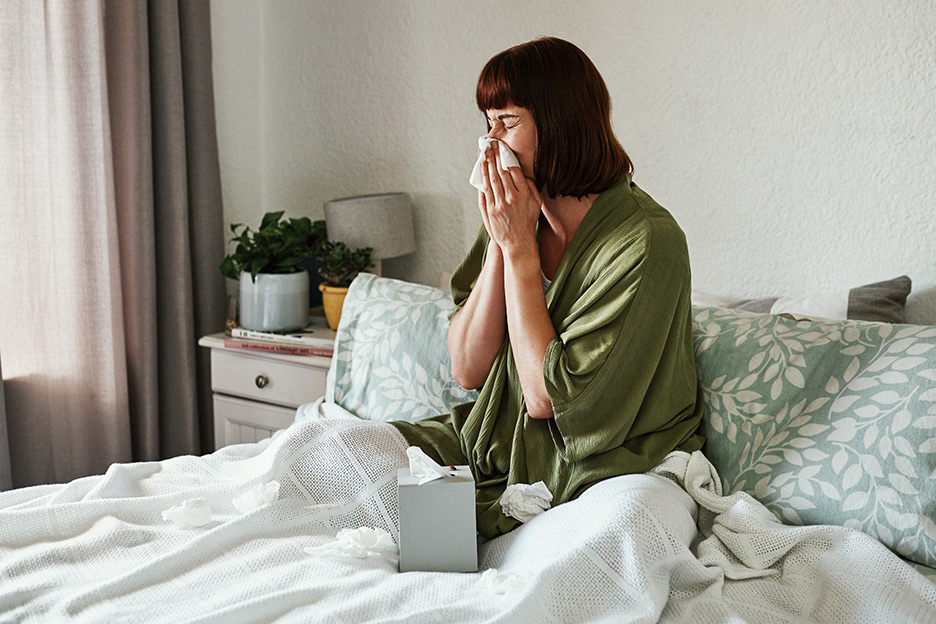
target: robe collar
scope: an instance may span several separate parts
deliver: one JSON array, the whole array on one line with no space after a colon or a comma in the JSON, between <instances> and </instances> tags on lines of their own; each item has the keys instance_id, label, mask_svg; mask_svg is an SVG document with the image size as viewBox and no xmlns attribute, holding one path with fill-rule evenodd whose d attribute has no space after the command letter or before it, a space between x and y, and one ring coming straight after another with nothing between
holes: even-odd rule
<instances>
[{"instance_id":1,"label":"robe collar","mask_svg":"<svg viewBox=\"0 0 936 624\"><path fill-rule=\"evenodd\" d=\"M622 198L631 193L632 175L627 173L621 180L601 193L589 209L573 236L545 294L547 307L552 312L555 298L578 259L585 250L607 215L612 211L620 208Z\"/></svg>"}]
</instances>

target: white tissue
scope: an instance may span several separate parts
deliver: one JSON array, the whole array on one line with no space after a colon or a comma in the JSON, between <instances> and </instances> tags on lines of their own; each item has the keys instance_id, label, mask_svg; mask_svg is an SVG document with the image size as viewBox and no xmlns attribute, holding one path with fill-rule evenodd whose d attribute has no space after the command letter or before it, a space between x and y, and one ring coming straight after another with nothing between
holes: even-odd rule
<instances>
[{"instance_id":1,"label":"white tissue","mask_svg":"<svg viewBox=\"0 0 936 624\"><path fill-rule=\"evenodd\" d=\"M180 505L174 506L162 512L162 519L173 522L175 528L197 528L203 526L212 520L212 512L210 507L204 498L196 498L183 501Z\"/></svg>"},{"instance_id":2,"label":"white tissue","mask_svg":"<svg viewBox=\"0 0 936 624\"><path fill-rule=\"evenodd\" d=\"M398 562L399 558L398 548L389 533L383 529L370 527L361 527L356 529L344 528L338 532L336 541L314 547L309 547L304 549L307 554L318 556L337 556L357 558L365 558L375 556L381 557L394 564Z\"/></svg>"},{"instance_id":3,"label":"white tissue","mask_svg":"<svg viewBox=\"0 0 936 624\"><path fill-rule=\"evenodd\" d=\"M517 484L509 485L505 490L500 499L500 504L504 514L525 523L537 515L550 508L553 496L542 480L531 485L527 484Z\"/></svg>"},{"instance_id":4,"label":"white tissue","mask_svg":"<svg viewBox=\"0 0 936 624\"><path fill-rule=\"evenodd\" d=\"M300 405L297 409L295 420L296 422L303 421L329 419L334 419L338 418L359 421L359 417L345 409L336 403L326 402L324 396L317 399L313 402Z\"/></svg>"},{"instance_id":5,"label":"white tissue","mask_svg":"<svg viewBox=\"0 0 936 624\"><path fill-rule=\"evenodd\" d=\"M482 137L479 138L479 148L480 152L479 157L470 175L469 182L479 190L484 190L484 186L481 169L484 162L484 155L487 148L495 143L499 147L499 151L501 163L501 167L505 172L510 167L520 167L518 159L508 146L503 141Z\"/></svg>"},{"instance_id":6,"label":"white tissue","mask_svg":"<svg viewBox=\"0 0 936 624\"><path fill-rule=\"evenodd\" d=\"M264 484L259 484L241 495L232 500L234 507L240 512L245 514L260 508L277 500L280 488L280 483L274 480Z\"/></svg>"},{"instance_id":7,"label":"white tissue","mask_svg":"<svg viewBox=\"0 0 936 624\"><path fill-rule=\"evenodd\" d=\"M422 485L429 482L447 475L449 471L427 456L423 450L416 446L409 446L406 451L410 464L410 471L413 478L419 479L417 485Z\"/></svg>"},{"instance_id":8,"label":"white tissue","mask_svg":"<svg viewBox=\"0 0 936 624\"><path fill-rule=\"evenodd\" d=\"M491 568L484 571L478 581L478 585L486 592L500 597L514 595L523 589L530 582L530 575L509 572L505 573L501 573L495 568Z\"/></svg>"}]
</instances>

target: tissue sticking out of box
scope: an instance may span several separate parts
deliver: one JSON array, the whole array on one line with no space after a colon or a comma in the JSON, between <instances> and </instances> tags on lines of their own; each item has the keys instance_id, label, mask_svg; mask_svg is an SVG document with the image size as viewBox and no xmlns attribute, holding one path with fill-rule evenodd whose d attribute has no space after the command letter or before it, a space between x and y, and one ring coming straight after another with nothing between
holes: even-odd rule
<instances>
[{"instance_id":1,"label":"tissue sticking out of box","mask_svg":"<svg viewBox=\"0 0 936 624\"><path fill-rule=\"evenodd\" d=\"M409 446L406 451L410 465L410 472L414 479L418 479L418 485L422 485L436 479L444 477L449 474L449 469L441 466L433 460L420 448L416 446Z\"/></svg>"},{"instance_id":2,"label":"tissue sticking out of box","mask_svg":"<svg viewBox=\"0 0 936 624\"><path fill-rule=\"evenodd\" d=\"M361 527L356 529L344 528L338 531L336 540L319 546L304 548L305 553L315 556L333 556L357 558L361 559L379 556L394 564L399 560L399 551L390 534L383 529L371 527Z\"/></svg>"},{"instance_id":3,"label":"tissue sticking out of box","mask_svg":"<svg viewBox=\"0 0 936 624\"><path fill-rule=\"evenodd\" d=\"M174 506L162 512L162 519L173 522L174 527L183 529L196 528L203 526L210 522L212 518L212 512L210 506L204 498L196 498L183 501L180 505Z\"/></svg>"},{"instance_id":4,"label":"tissue sticking out of box","mask_svg":"<svg viewBox=\"0 0 936 624\"><path fill-rule=\"evenodd\" d=\"M553 496L542 480L531 485L527 484L512 484L506 488L500 499L500 504L504 514L525 523L537 515L550 508Z\"/></svg>"},{"instance_id":5,"label":"tissue sticking out of box","mask_svg":"<svg viewBox=\"0 0 936 624\"><path fill-rule=\"evenodd\" d=\"M246 514L271 503L277 500L280 488L280 483L274 480L263 484L258 484L243 494L233 499L232 502L235 508L242 513Z\"/></svg>"}]
</instances>

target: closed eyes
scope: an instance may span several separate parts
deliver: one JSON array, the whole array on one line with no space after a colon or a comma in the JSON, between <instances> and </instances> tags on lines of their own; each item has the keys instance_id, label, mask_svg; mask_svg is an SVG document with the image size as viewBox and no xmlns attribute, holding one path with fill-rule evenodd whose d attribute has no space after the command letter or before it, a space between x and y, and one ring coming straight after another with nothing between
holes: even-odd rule
<instances>
[{"instance_id":1,"label":"closed eyes","mask_svg":"<svg viewBox=\"0 0 936 624\"><path fill-rule=\"evenodd\" d=\"M520 122L519 116L511 114L503 114L498 116L496 120L487 119L488 127L489 129L493 128L496 122L500 122L503 127L508 130L517 126Z\"/></svg>"}]
</instances>

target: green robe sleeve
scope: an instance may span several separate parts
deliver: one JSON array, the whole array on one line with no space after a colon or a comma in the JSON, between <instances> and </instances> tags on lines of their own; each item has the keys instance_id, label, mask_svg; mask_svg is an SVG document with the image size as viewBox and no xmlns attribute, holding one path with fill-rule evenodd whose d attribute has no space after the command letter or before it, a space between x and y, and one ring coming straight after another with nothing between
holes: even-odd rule
<instances>
[{"instance_id":1,"label":"green robe sleeve","mask_svg":"<svg viewBox=\"0 0 936 624\"><path fill-rule=\"evenodd\" d=\"M570 275L564 277L566 293L558 293L551 309L558 336L549 344L544 361L544 376L555 416L549 427L558 452L570 464L626 445L629 440L643 443L636 452L647 455L647 463L659 461L658 452L667 452L684 440L685 431L672 431L676 439L661 434L695 413L697 381L691 343L688 258L683 234L667 214L658 214L655 204L645 205L638 201L633 212L610 232L586 245L579 253L590 261L570 268ZM660 437L660 449L646 448L650 434Z\"/></svg>"},{"instance_id":2,"label":"green robe sleeve","mask_svg":"<svg viewBox=\"0 0 936 624\"><path fill-rule=\"evenodd\" d=\"M455 308L448 316L451 321L457 313L465 304L474 287L486 257L487 248L491 238L482 224L474 242L466 255L454 272L450 281L450 290Z\"/></svg>"}]
</instances>

